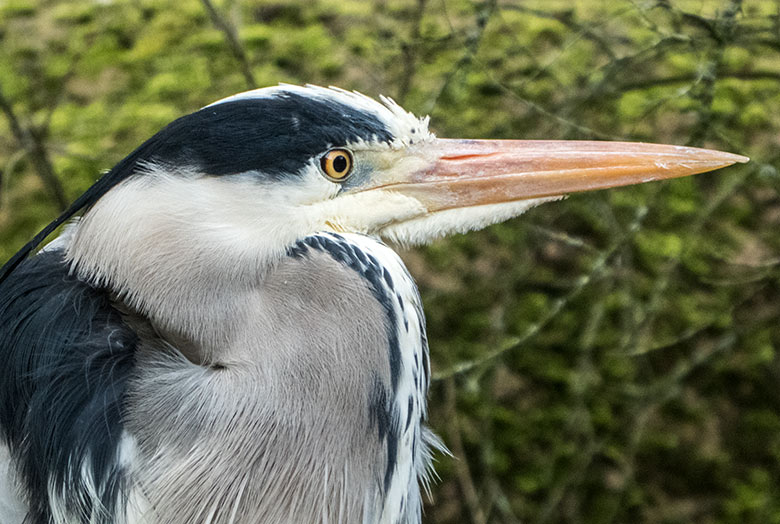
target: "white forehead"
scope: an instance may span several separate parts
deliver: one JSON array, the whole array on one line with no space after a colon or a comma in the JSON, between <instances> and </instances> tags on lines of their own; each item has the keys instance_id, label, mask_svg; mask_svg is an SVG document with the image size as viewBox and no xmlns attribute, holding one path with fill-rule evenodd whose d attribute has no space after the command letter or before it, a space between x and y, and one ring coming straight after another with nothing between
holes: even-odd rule
<instances>
[{"instance_id":1,"label":"white forehead","mask_svg":"<svg viewBox=\"0 0 780 524\"><path fill-rule=\"evenodd\" d=\"M356 91L349 91L336 87L324 87L308 84L304 86L281 84L277 86L261 88L236 94L217 101L206 107L228 102L253 99L270 98L291 94L338 103L371 113L381 120L393 136L395 141L399 145L406 145L434 138L428 129L429 117L419 117L405 110L391 98L380 95L379 101L373 99Z\"/></svg>"}]
</instances>

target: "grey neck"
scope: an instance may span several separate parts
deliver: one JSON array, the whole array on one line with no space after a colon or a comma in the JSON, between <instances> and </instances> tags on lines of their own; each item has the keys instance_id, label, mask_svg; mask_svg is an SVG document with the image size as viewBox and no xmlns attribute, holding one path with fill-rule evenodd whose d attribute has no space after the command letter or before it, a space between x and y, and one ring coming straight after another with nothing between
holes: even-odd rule
<instances>
[{"instance_id":1,"label":"grey neck","mask_svg":"<svg viewBox=\"0 0 780 524\"><path fill-rule=\"evenodd\" d=\"M364 280L326 253L313 251L303 257L282 259L259 287L221 298L229 326L223 347L211 349L219 366L206 367L194 364L160 340L146 340L138 354L138 374L129 391L127 430L135 437L140 461L135 475L153 509L156 522L234 522L233 515L263 515L263 522L376 522L382 510L387 441L380 438L379 418L372 415L391 381L387 354L386 313Z\"/></svg>"}]
</instances>

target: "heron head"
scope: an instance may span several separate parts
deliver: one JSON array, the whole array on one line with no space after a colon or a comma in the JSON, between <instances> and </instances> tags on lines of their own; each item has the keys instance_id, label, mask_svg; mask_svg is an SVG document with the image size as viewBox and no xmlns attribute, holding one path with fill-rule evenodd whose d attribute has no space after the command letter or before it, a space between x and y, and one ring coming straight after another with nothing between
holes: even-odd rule
<instances>
[{"instance_id":1,"label":"heron head","mask_svg":"<svg viewBox=\"0 0 780 524\"><path fill-rule=\"evenodd\" d=\"M534 205L571 193L704 172L747 159L736 155L687 147L613 142L464 140L438 139L428 130L428 120L408 113L388 98L375 99L335 88L280 86L251 91L226 98L172 122L107 173L69 212L87 207L66 248L68 258L82 277L124 293L153 285L157 288L181 286L181 275L193 275L202 282L236 282L249 287L299 239L320 231L352 232L412 244L424 243L449 233L475 229L516 216Z\"/></svg>"}]
</instances>

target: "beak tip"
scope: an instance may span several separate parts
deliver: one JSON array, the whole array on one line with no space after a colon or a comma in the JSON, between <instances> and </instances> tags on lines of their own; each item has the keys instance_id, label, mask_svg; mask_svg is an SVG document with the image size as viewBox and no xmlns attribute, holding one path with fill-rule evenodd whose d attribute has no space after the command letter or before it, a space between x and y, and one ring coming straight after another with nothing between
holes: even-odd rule
<instances>
[{"instance_id":1,"label":"beak tip","mask_svg":"<svg viewBox=\"0 0 780 524\"><path fill-rule=\"evenodd\" d=\"M749 157L732 153L712 150L698 150L699 154L697 159L693 161L702 167L706 166L706 170L709 171L720 169L736 164L744 164L750 161ZM687 163L685 159L681 159L680 165Z\"/></svg>"},{"instance_id":2,"label":"beak tip","mask_svg":"<svg viewBox=\"0 0 780 524\"><path fill-rule=\"evenodd\" d=\"M749 162L749 157L737 154L719 151L712 151L713 155L713 161L716 161L722 164L723 167L739 163L742 164Z\"/></svg>"}]
</instances>

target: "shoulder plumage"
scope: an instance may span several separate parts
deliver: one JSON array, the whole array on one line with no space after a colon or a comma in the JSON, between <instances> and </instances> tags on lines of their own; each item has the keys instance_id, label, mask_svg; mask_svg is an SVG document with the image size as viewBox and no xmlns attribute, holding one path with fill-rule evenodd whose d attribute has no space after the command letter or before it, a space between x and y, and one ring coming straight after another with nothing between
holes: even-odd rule
<instances>
[{"instance_id":1,"label":"shoulder plumage","mask_svg":"<svg viewBox=\"0 0 780 524\"><path fill-rule=\"evenodd\" d=\"M0 283L0 354L4 367L0 382L0 430L14 456L30 507L29 522L37 524L63 521L108 524L123 495L124 472L119 457L123 400L126 384L133 368L137 338L111 303L107 293L80 281L69 273L61 250L43 252L24 261L11 277Z\"/></svg>"}]
</instances>

